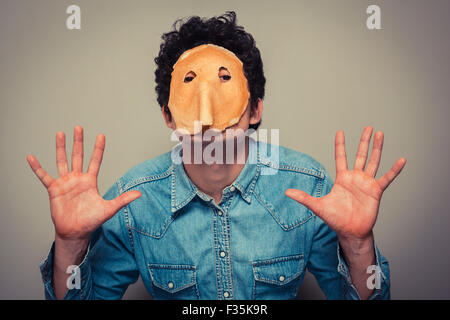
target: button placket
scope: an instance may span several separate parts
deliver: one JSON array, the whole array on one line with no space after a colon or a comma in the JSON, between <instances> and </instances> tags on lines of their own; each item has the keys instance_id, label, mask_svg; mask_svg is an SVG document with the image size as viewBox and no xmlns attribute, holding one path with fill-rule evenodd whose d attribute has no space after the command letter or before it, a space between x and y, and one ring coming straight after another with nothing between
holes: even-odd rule
<instances>
[{"instance_id":1,"label":"button placket","mask_svg":"<svg viewBox=\"0 0 450 320\"><path fill-rule=\"evenodd\" d=\"M217 287L218 299L230 299L232 296L233 288L232 290L231 268L228 250L229 250L228 228L229 229L226 213L223 209L215 207L214 210L216 214L214 216L214 248L216 256L216 272L218 289Z\"/></svg>"}]
</instances>

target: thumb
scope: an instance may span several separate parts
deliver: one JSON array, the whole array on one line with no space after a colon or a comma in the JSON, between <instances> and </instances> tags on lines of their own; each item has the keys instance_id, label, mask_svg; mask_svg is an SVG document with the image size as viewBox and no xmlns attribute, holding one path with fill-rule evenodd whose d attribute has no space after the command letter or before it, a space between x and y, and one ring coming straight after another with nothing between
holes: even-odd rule
<instances>
[{"instance_id":1,"label":"thumb","mask_svg":"<svg viewBox=\"0 0 450 320\"><path fill-rule=\"evenodd\" d=\"M142 196L141 192L135 190L133 191L126 192L122 194L114 199L108 201L108 205L105 213L106 213L108 219L110 218L118 211L123 207L140 197Z\"/></svg>"},{"instance_id":2,"label":"thumb","mask_svg":"<svg viewBox=\"0 0 450 320\"><path fill-rule=\"evenodd\" d=\"M297 189L287 189L285 193L285 195L302 204L312 211L316 214L320 211L319 208L319 198L312 197L312 196L305 192Z\"/></svg>"}]
</instances>

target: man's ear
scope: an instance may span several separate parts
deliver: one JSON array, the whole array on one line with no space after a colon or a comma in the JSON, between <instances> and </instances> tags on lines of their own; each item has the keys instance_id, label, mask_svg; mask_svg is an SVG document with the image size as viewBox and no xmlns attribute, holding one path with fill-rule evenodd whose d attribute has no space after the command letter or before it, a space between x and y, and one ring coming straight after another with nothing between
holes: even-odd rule
<instances>
[{"instance_id":1,"label":"man's ear","mask_svg":"<svg viewBox=\"0 0 450 320\"><path fill-rule=\"evenodd\" d=\"M249 123L251 125L259 123L261 120L263 108L263 103L261 99L259 98L258 97L257 107L255 108L251 108Z\"/></svg>"},{"instance_id":2,"label":"man's ear","mask_svg":"<svg viewBox=\"0 0 450 320\"><path fill-rule=\"evenodd\" d=\"M173 130L177 129L176 128L176 126L170 111L168 107L165 104L161 109L163 117L166 123L167 127L171 128Z\"/></svg>"}]
</instances>

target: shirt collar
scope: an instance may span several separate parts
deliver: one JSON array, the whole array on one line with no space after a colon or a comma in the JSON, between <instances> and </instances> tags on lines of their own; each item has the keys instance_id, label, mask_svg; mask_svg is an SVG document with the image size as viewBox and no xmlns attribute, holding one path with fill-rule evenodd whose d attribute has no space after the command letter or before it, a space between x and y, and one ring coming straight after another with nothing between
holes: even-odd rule
<instances>
[{"instance_id":1,"label":"shirt collar","mask_svg":"<svg viewBox=\"0 0 450 320\"><path fill-rule=\"evenodd\" d=\"M260 173L260 157L258 143L253 139L249 137L249 151L246 163L235 181L225 189L229 190L233 187L240 192L241 197L249 204L251 201L251 194L252 194L258 177ZM201 197L198 189L186 174L182 163L178 163L172 162L171 185L171 208L172 214L187 205L197 194ZM177 145L173 151L174 152L181 152L181 145Z\"/></svg>"}]
</instances>

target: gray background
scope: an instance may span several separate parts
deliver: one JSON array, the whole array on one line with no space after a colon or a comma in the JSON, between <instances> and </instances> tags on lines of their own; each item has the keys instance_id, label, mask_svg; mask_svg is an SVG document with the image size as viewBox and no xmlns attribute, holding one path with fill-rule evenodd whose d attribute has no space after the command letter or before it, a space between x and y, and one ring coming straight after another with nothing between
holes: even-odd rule
<instances>
[{"instance_id":1,"label":"gray background","mask_svg":"<svg viewBox=\"0 0 450 320\"><path fill-rule=\"evenodd\" d=\"M104 1L46 1L0 0L0 104L1 108L0 145L2 151L0 173L2 179L0 241L0 299L42 299L43 292L38 265L47 254L54 235L47 193L26 162L26 154L34 154L49 173L56 177L54 134L61 129L67 133L69 156L74 125L81 124L85 130L85 169L89 160L96 134L105 133L107 144L99 179L101 195L119 177L134 165L169 150L173 143L161 117L154 90L154 58L158 53L161 33L169 31L175 19L195 15L209 17L222 14L227 10L236 10L239 23L255 37L264 62L267 85L262 128L280 128L280 144L309 154L324 164L334 178L334 133L341 128L346 132L348 163L352 164L362 128L368 124L385 133L385 145L379 175L389 169L398 157L405 156L408 162L403 172L384 194L375 231L376 242L391 264L392 299L450 298L449 215L449 156L448 133L450 87L449 59L450 1L240 1ZM80 4L82 12L82 30L70 31L65 28L66 9L69 4ZM382 30L370 31L366 28L366 9L369 4L378 4L381 8ZM302 288L301 298L324 298L313 278L308 275ZM149 298L141 283L129 288L125 298Z\"/></svg>"}]
</instances>

